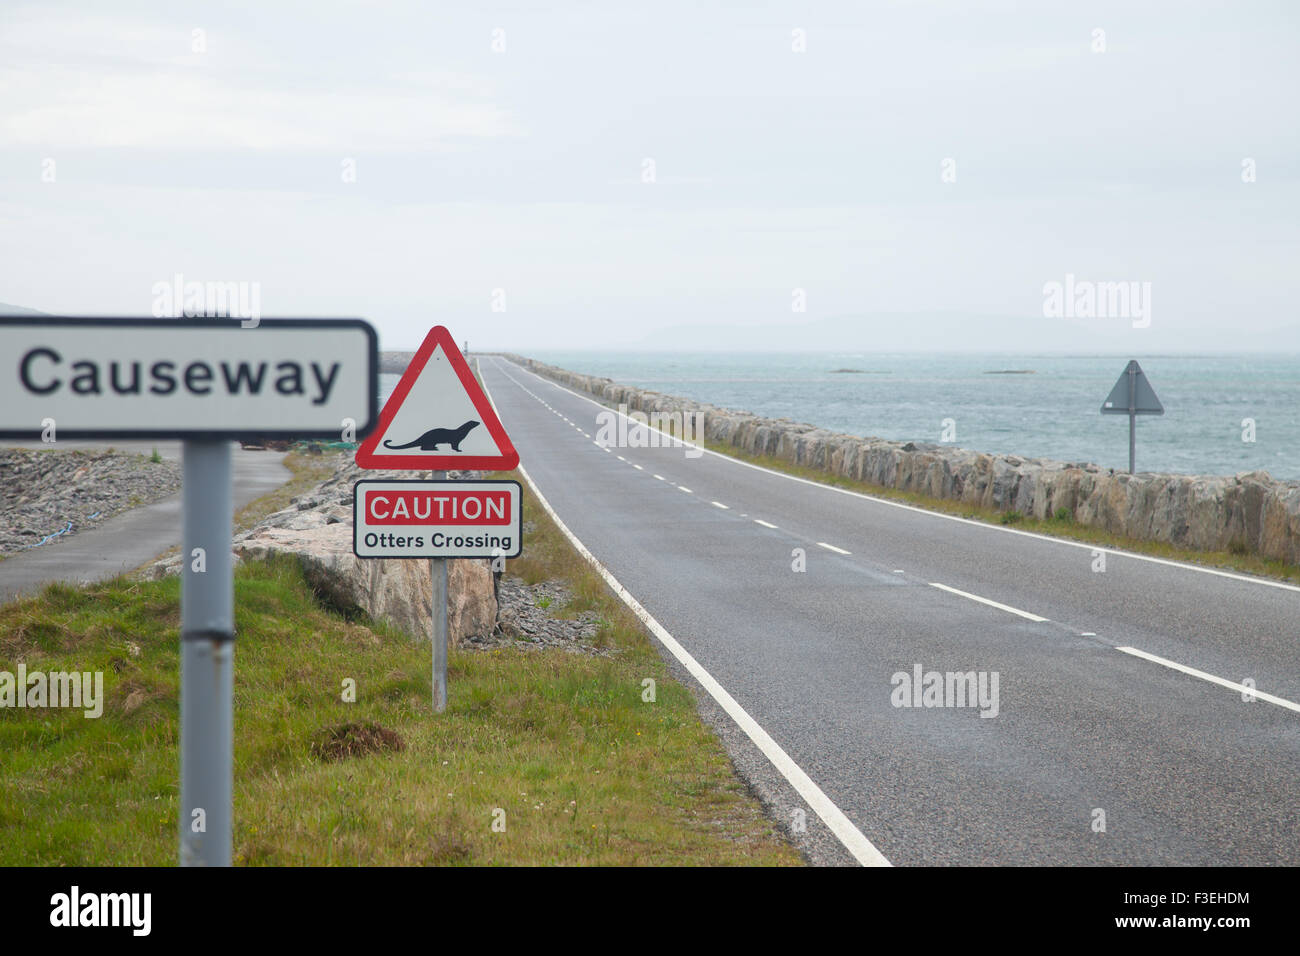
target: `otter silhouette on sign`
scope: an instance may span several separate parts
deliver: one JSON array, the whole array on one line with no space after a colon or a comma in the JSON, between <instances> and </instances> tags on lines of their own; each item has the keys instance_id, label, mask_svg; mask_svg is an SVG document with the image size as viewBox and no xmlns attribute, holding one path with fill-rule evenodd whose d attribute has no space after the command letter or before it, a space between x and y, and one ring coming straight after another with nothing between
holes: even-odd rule
<instances>
[{"instance_id":1,"label":"otter silhouette on sign","mask_svg":"<svg viewBox=\"0 0 1300 956\"><path fill-rule=\"evenodd\" d=\"M423 451L436 451L439 444L449 444L454 451L461 452L460 445L472 429L480 425L479 421L469 420L456 429L438 428L431 429L411 442L400 445L393 445L387 438L383 442L384 447L394 450L408 449L418 446Z\"/></svg>"}]
</instances>

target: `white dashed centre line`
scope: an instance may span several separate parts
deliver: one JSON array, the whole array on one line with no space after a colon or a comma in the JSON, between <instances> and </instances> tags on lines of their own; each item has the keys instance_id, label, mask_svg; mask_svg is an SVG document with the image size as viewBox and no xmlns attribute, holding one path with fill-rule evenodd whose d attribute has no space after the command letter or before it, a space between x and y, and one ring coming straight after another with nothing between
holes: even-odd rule
<instances>
[{"instance_id":1,"label":"white dashed centre line","mask_svg":"<svg viewBox=\"0 0 1300 956\"><path fill-rule=\"evenodd\" d=\"M633 467L638 470L644 470L642 465L637 464L633 464Z\"/></svg>"},{"instance_id":2,"label":"white dashed centre line","mask_svg":"<svg viewBox=\"0 0 1300 956\"><path fill-rule=\"evenodd\" d=\"M1043 622L1049 619L1010 606L935 582L929 582L931 586L966 598L1022 617L1035 622Z\"/></svg>"},{"instance_id":3,"label":"white dashed centre line","mask_svg":"<svg viewBox=\"0 0 1300 956\"><path fill-rule=\"evenodd\" d=\"M729 510L729 506L715 500L711 502L712 505L721 509L725 510Z\"/></svg>"},{"instance_id":4,"label":"white dashed centre line","mask_svg":"<svg viewBox=\"0 0 1300 956\"><path fill-rule=\"evenodd\" d=\"M754 522L760 525L770 529L777 529L777 525L771 523L761 519L754 519Z\"/></svg>"},{"instance_id":5,"label":"white dashed centre line","mask_svg":"<svg viewBox=\"0 0 1300 956\"><path fill-rule=\"evenodd\" d=\"M1215 684L1300 713L1300 704L1249 687L1241 683L1228 680L1128 646L1115 648L1122 652Z\"/></svg>"},{"instance_id":6,"label":"white dashed centre line","mask_svg":"<svg viewBox=\"0 0 1300 956\"><path fill-rule=\"evenodd\" d=\"M692 490L684 486L678 486L679 490L689 494L689 493L693 493Z\"/></svg>"},{"instance_id":7,"label":"white dashed centre line","mask_svg":"<svg viewBox=\"0 0 1300 956\"><path fill-rule=\"evenodd\" d=\"M839 554L846 555L852 554L850 552L824 542L817 542L818 546Z\"/></svg>"},{"instance_id":8,"label":"white dashed centre line","mask_svg":"<svg viewBox=\"0 0 1300 956\"><path fill-rule=\"evenodd\" d=\"M657 479L662 481L665 480L663 476L656 474L655 473L653 477Z\"/></svg>"}]
</instances>

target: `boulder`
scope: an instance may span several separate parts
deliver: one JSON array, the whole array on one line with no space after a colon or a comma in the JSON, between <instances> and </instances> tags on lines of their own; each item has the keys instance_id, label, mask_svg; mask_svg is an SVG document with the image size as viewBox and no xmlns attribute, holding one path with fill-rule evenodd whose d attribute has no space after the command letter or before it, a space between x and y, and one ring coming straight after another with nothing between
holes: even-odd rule
<instances>
[{"instance_id":1,"label":"boulder","mask_svg":"<svg viewBox=\"0 0 1300 956\"><path fill-rule=\"evenodd\" d=\"M487 560L453 560L448 563L448 610L449 640L454 646L469 638L485 638L491 635L497 624L498 605L494 575ZM428 570L427 562L408 562L422 565Z\"/></svg>"},{"instance_id":2,"label":"boulder","mask_svg":"<svg viewBox=\"0 0 1300 956\"><path fill-rule=\"evenodd\" d=\"M377 620L383 620L421 641L431 638L431 561L418 559L359 559L352 553L352 532L349 524L337 523L309 529L261 528L234 544L234 553L242 559L261 559L277 553L293 556L302 563L306 577L327 604L344 613L361 612ZM452 560L448 569L448 608L449 642L454 647L467 638L490 636L497 620L493 576L485 560Z\"/></svg>"}]
</instances>

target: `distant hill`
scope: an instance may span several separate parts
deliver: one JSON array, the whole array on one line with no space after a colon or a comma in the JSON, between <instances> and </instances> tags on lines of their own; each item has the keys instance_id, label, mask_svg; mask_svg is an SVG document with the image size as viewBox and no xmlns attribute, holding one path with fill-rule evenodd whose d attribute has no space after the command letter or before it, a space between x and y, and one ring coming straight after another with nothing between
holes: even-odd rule
<instances>
[{"instance_id":1,"label":"distant hill","mask_svg":"<svg viewBox=\"0 0 1300 956\"><path fill-rule=\"evenodd\" d=\"M0 302L0 316L14 316L43 315L48 314L37 310Z\"/></svg>"}]
</instances>

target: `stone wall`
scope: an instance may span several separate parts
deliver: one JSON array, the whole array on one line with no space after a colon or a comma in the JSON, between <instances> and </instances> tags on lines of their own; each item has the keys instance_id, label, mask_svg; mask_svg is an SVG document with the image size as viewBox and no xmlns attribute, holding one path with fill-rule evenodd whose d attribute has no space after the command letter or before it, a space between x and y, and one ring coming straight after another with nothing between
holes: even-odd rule
<instances>
[{"instance_id":1,"label":"stone wall","mask_svg":"<svg viewBox=\"0 0 1300 956\"><path fill-rule=\"evenodd\" d=\"M620 385L609 379L579 374L514 355L510 359L533 371L615 407L621 404L643 413L703 413L705 439L751 453L890 488L1047 519L1064 508L1077 523L1142 540L1160 541L1191 549L1248 552L1300 564L1300 482L1280 482L1262 470L1228 477L1141 473L1132 476L1089 464L987 454L941 444L891 441L840 434L784 419L772 420L656 392Z\"/></svg>"}]
</instances>

